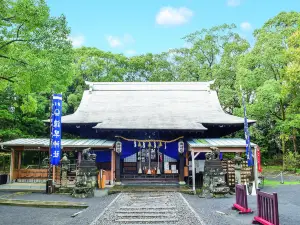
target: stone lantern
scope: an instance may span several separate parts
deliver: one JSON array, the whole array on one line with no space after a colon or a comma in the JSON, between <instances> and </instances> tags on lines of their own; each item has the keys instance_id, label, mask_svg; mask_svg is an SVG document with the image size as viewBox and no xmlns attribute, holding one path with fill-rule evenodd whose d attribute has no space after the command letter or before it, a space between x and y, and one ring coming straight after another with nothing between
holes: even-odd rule
<instances>
[{"instance_id":1,"label":"stone lantern","mask_svg":"<svg viewBox=\"0 0 300 225\"><path fill-rule=\"evenodd\" d=\"M241 158L237 153L234 158L235 166L235 181L237 184L241 184L241 173L243 158Z\"/></svg>"},{"instance_id":2,"label":"stone lantern","mask_svg":"<svg viewBox=\"0 0 300 225\"><path fill-rule=\"evenodd\" d=\"M69 169L69 165L70 161L67 157L67 155L65 152L61 160L61 168L62 172L61 181L61 187L63 188L67 188L68 179L67 178L67 172Z\"/></svg>"}]
</instances>

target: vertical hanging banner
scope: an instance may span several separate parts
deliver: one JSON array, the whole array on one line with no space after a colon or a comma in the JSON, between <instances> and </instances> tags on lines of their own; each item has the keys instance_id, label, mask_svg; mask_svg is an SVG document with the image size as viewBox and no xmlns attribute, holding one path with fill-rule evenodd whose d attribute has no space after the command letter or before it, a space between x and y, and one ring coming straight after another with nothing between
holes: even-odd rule
<instances>
[{"instance_id":1,"label":"vertical hanging banner","mask_svg":"<svg viewBox=\"0 0 300 225\"><path fill-rule=\"evenodd\" d=\"M260 172L262 172L261 161L261 154L259 146L258 145L256 150L257 162L257 168L258 172L262 173Z\"/></svg>"},{"instance_id":2,"label":"vertical hanging banner","mask_svg":"<svg viewBox=\"0 0 300 225\"><path fill-rule=\"evenodd\" d=\"M51 153L50 157L52 166L53 165L59 165L61 156L61 124L62 104L62 95L60 94L55 94L53 95L52 106L51 125L52 129L51 130Z\"/></svg>"},{"instance_id":3,"label":"vertical hanging banner","mask_svg":"<svg viewBox=\"0 0 300 225\"><path fill-rule=\"evenodd\" d=\"M247 158L248 166L253 166L252 150L251 147L250 137L248 127L247 115L246 111L246 107L245 103L244 96L242 89L241 88L242 94L242 100L244 111L244 129L246 144L246 154Z\"/></svg>"}]
</instances>

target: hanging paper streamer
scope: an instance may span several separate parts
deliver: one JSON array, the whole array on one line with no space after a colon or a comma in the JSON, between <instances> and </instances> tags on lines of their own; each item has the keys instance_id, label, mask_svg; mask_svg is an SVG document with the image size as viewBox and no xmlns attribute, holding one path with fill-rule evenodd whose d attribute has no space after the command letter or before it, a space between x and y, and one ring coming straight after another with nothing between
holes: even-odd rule
<instances>
[{"instance_id":1,"label":"hanging paper streamer","mask_svg":"<svg viewBox=\"0 0 300 225\"><path fill-rule=\"evenodd\" d=\"M134 141L134 147L136 147L136 141Z\"/></svg>"},{"instance_id":2,"label":"hanging paper streamer","mask_svg":"<svg viewBox=\"0 0 300 225\"><path fill-rule=\"evenodd\" d=\"M145 142L143 142L143 148L145 148Z\"/></svg>"},{"instance_id":3,"label":"hanging paper streamer","mask_svg":"<svg viewBox=\"0 0 300 225\"><path fill-rule=\"evenodd\" d=\"M148 147L151 148L152 147L151 142L149 142Z\"/></svg>"},{"instance_id":4,"label":"hanging paper streamer","mask_svg":"<svg viewBox=\"0 0 300 225\"><path fill-rule=\"evenodd\" d=\"M139 143L138 141L138 147L141 147L142 146L140 141Z\"/></svg>"},{"instance_id":5,"label":"hanging paper streamer","mask_svg":"<svg viewBox=\"0 0 300 225\"><path fill-rule=\"evenodd\" d=\"M167 148L166 143L165 141L165 150Z\"/></svg>"},{"instance_id":6,"label":"hanging paper streamer","mask_svg":"<svg viewBox=\"0 0 300 225\"><path fill-rule=\"evenodd\" d=\"M159 144L159 148L162 147L162 143L160 141Z\"/></svg>"},{"instance_id":7,"label":"hanging paper streamer","mask_svg":"<svg viewBox=\"0 0 300 225\"><path fill-rule=\"evenodd\" d=\"M154 148L156 148L156 142L154 142Z\"/></svg>"},{"instance_id":8,"label":"hanging paper streamer","mask_svg":"<svg viewBox=\"0 0 300 225\"><path fill-rule=\"evenodd\" d=\"M147 142L157 142L170 143L175 142L179 140L184 138L184 136L181 136L172 140L158 140L152 139L144 140L132 139L126 138L122 136L115 136L116 138L120 138L126 141L132 141Z\"/></svg>"}]
</instances>

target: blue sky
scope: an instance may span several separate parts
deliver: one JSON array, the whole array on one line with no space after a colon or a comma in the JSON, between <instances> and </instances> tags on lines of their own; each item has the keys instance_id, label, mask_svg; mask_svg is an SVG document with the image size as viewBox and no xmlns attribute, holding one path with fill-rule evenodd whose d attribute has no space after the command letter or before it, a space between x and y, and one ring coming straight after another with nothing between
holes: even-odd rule
<instances>
[{"instance_id":1,"label":"blue sky","mask_svg":"<svg viewBox=\"0 0 300 225\"><path fill-rule=\"evenodd\" d=\"M251 42L253 42L252 33L254 29L261 27L266 20L273 17L282 11L300 11L300 0L46 0L50 8L51 15L56 16L63 14L67 17L68 24L72 30L70 38L74 47L86 46L93 47L116 53L122 53L128 56L147 53L159 53L173 48L184 47L184 42L181 38L186 35L202 28L207 28L225 23L235 23L238 27L237 31Z\"/></svg>"}]
</instances>

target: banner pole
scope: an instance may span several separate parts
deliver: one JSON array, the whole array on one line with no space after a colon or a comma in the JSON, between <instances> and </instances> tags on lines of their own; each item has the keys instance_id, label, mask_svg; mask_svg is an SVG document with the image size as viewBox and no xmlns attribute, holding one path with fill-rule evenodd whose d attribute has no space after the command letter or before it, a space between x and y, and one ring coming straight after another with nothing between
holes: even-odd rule
<instances>
[{"instance_id":1,"label":"banner pole","mask_svg":"<svg viewBox=\"0 0 300 225\"><path fill-rule=\"evenodd\" d=\"M49 135L49 163L48 176L48 180L52 179L51 178L51 148L52 142L51 138L52 132L52 114L53 109L52 105L53 99L53 93L51 93L50 102L50 108L49 113L50 111L49 122L50 120L49 128L49 132L50 130Z\"/></svg>"},{"instance_id":2,"label":"banner pole","mask_svg":"<svg viewBox=\"0 0 300 225\"><path fill-rule=\"evenodd\" d=\"M258 188L258 171L257 156L257 145L255 145L254 150L254 176L255 190L259 189Z\"/></svg>"}]
</instances>

